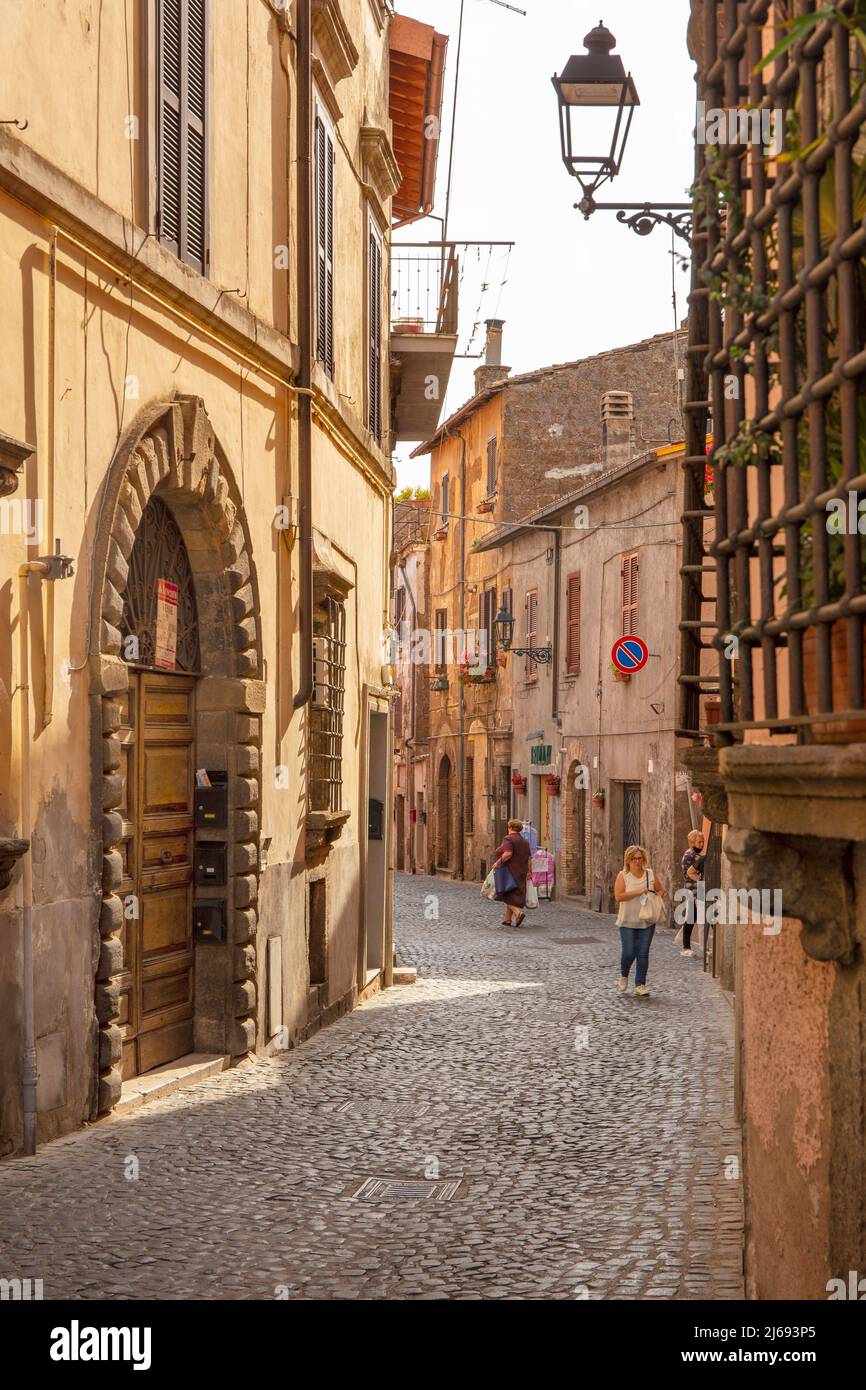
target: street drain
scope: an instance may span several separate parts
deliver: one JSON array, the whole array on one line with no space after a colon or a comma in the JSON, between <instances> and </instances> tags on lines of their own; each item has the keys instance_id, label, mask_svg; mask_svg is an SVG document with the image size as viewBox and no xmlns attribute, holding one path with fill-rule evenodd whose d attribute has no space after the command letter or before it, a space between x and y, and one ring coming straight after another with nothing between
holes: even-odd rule
<instances>
[{"instance_id":1,"label":"street drain","mask_svg":"<svg viewBox=\"0 0 866 1390\"><path fill-rule=\"evenodd\" d=\"M390 1118L405 1119L420 1118L427 1114L430 1109L430 1104L418 1104L411 1102L390 1102L373 1099L367 1100L354 1099L338 1104L336 1113L357 1115L372 1114Z\"/></svg>"},{"instance_id":2,"label":"street drain","mask_svg":"<svg viewBox=\"0 0 866 1390\"><path fill-rule=\"evenodd\" d=\"M372 1201L378 1200L399 1201L451 1201L462 1188L462 1179L435 1181L367 1177L354 1191L346 1194L353 1199Z\"/></svg>"},{"instance_id":3,"label":"street drain","mask_svg":"<svg viewBox=\"0 0 866 1390\"><path fill-rule=\"evenodd\" d=\"M603 944L599 938L586 937L578 939L572 938L551 938L553 943L559 945L581 946L589 944Z\"/></svg>"}]
</instances>

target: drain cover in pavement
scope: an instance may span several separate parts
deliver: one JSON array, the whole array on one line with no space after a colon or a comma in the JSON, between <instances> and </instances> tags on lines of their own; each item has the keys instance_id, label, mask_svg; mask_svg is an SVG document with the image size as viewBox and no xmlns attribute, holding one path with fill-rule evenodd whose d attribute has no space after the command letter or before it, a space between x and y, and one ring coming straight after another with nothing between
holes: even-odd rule
<instances>
[{"instance_id":1,"label":"drain cover in pavement","mask_svg":"<svg viewBox=\"0 0 866 1390\"><path fill-rule=\"evenodd\" d=\"M601 939L589 937L577 939L573 938L551 938L554 944L565 945L580 946L590 944L602 944Z\"/></svg>"},{"instance_id":2,"label":"drain cover in pavement","mask_svg":"<svg viewBox=\"0 0 866 1390\"><path fill-rule=\"evenodd\" d=\"M365 1200L414 1201L448 1201L454 1198L462 1184L463 1179L436 1181L368 1177L358 1187L347 1195L355 1199Z\"/></svg>"}]
</instances>

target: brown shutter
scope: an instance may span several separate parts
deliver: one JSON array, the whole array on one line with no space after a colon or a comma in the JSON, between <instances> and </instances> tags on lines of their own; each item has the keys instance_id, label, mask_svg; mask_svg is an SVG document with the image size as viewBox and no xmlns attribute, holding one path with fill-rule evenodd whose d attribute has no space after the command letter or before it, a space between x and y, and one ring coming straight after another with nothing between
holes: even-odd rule
<instances>
[{"instance_id":1,"label":"brown shutter","mask_svg":"<svg viewBox=\"0 0 866 1390\"><path fill-rule=\"evenodd\" d=\"M437 609L435 613L434 632L434 650L433 657L435 670L440 673L446 671L447 661L447 653L445 649L444 635L447 629L447 609Z\"/></svg>"},{"instance_id":2,"label":"brown shutter","mask_svg":"<svg viewBox=\"0 0 866 1390\"><path fill-rule=\"evenodd\" d=\"M537 591L530 591L526 597L526 611L527 647L533 647L537 645L536 638L538 596ZM533 678L537 670L537 664L534 658L527 655L525 659L525 675L527 679Z\"/></svg>"},{"instance_id":3,"label":"brown shutter","mask_svg":"<svg viewBox=\"0 0 866 1390\"><path fill-rule=\"evenodd\" d=\"M317 115L315 123L316 215L317 357L331 377L334 372L333 274L334 219L334 146L323 120Z\"/></svg>"},{"instance_id":4,"label":"brown shutter","mask_svg":"<svg viewBox=\"0 0 866 1390\"><path fill-rule=\"evenodd\" d=\"M157 0L158 113L157 170L157 228L160 241L203 275L208 269L207 223L207 148L206 125L207 80L207 0Z\"/></svg>"},{"instance_id":5,"label":"brown shutter","mask_svg":"<svg viewBox=\"0 0 866 1390\"><path fill-rule=\"evenodd\" d=\"M369 352L369 400L368 423L370 432L377 441L382 442L382 314L381 310L382 290L382 251L377 237L371 228L369 236L369 253L368 314L370 335Z\"/></svg>"},{"instance_id":6,"label":"brown shutter","mask_svg":"<svg viewBox=\"0 0 866 1390\"><path fill-rule=\"evenodd\" d=\"M496 437L492 437L488 439L487 448L487 466L486 493L488 498L493 496L497 489L497 441Z\"/></svg>"},{"instance_id":7,"label":"brown shutter","mask_svg":"<svg viewBox=\"0 0 866 1390\"><path fill-rule=\"evenodd\" d=\"M567 627L566 640L566 669L568 674L580 674L580 633L581 577L579 573L568 575L567 588L566 623Z\"/></svg>"},{"instance_id":8,"label":"brown shutter","mask_svg":"<svg viewBox=\"0 0 866 1390\"><path fill-rule=\"evenodd\" d=\"M638 627L638 553L634 552L624 558L621 574L622 578L622 635L632 635L637 633Z\"/></svg>"}]
</instances>

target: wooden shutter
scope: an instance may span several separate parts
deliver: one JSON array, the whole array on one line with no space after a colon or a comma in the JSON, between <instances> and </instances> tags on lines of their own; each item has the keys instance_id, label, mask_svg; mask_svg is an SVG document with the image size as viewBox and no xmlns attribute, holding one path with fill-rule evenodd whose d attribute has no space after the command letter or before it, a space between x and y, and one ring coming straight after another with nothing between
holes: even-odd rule
<instances>
[{"instance_id":1,"label":"wooden shutter","mask_svg":"<svg viewBox=\"0 0 866 1390\"><path fill-rule=\"evenodd\" d=\"M497 440L495 436L488 439L487 448L487 463L486 494L488 498L493 496L497 489Z\"/></svg>"},{"instance_id":2,"label":"wooden shutter","mask_svg":"<svg viewBox=\"0 0 866 1390\"><path fill-rule=\"evenodd\" d=\"M375 232L371 227L369 237L368 308L369 335L369 367L368 390L369 394L368 425L370 432L379 443L382 438L382 248Z\"/></svg>"},{"instance_id":3,"label":"wooden shutter","mask_svg":"<svg viewBox=\"0 0 866 1390\"><path fill-rule=\"evenodd\" d=\"M464 833L469 834L474 833L474 800L475 788L474 765L474 756L468 754L465 760L464 816Z\"/></svg>"},{"instance_id":4,"label":"wooden shutter","mask_svg":"<svg viewBox=\"0 0 866 1390\"><path fill-rule=\"evenodd\" d=\"M201 274L207 273L209 255L207 241L207 39L208 17L207 0L157 0L158 113L157 172L157 228L160 241Z\"/></svg>"},{"instance_id":5,"label":"wooden shutter","mask_svg":"<svg viewBox=\"0 0 866 1390\"><path fill-rule=\"evenodd\" d=\"M580 631L581 577L579 573L568 575L567 586L566 625L566 670L568 674L580 674Z\"/></svg>"},{"instance_id":6,"label":"wooden shutter","mask_svg":"<svg viewBox=\"0 0 866 1390\"><path fill-rule=\"evenodd\" d=\"M496 646L496 631L495 626L496 604L496 589L487 589L483 596L483 628L486 632L487 647L486 662L488 669L495 664Z\"/></svg>"},{"instance_id":7,"label":"wooden shutter","mask_svg":"<svg viewBox=\"0 0 866 1390\"><path fill-rule=\"evenodd\" d=\"M449 493L449 475L446 471L443 475L441 483L441 512L442 510L441 522L442 526L447 526L449 521L449 504L450 500Z\"/></svg>"},{"instance_id":8,"label":"wooden shutter","mask_svg":"<svg viewBox=\"0 0 866 1390\"><path fill-rule=\"evenodd\" d=\"M538 599L537 589L526 593L526 644L528 648L536 645ZM525 659L525 675L527 679L535 678L537 670L537 664L533 658L527 655Z\"/></svg>"},{"instance_id":9,"label":"wooden shutter","mask_svg":"<svg viewBox=\"0 0 866 1390\"><path fill-rule=\"evenodd\" d=\"M437 672L445 672L447 664L447 653L445 649L445 633L447 629L447 609L437 609L435 613L434 634L434 667Z\"/></svg>"},{"instance_id":10,"label":"wooden shutter","mask_svg":"<svg viewBox=\"0 0 866 1390\"><path fill-rule=\"evenodd\" d=\"M636 634L638 630L638 604L639 576L638 553L634 552L625 556L621 573L622 577L622 635L629 635Z\"/></svg>"},{"instance_id":11,"label":"wooden shutter","mask_svg":"<svg viewBox=\"0 0 866 1390\"><path fill-rule=\"evenodd\" d=\"M317 115L315 125L316 209L316 293L317 315L317 357L329 375L334 375L334 309L333 305L334 227L334 143L321 116Z\"/></svg>"}]
</instances>

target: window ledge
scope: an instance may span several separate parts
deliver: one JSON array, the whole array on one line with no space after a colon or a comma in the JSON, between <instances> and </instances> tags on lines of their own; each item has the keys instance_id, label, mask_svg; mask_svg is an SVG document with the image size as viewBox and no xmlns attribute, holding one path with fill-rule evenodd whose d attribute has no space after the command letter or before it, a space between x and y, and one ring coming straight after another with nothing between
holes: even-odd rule
<instances>
[{"instance_id":1,"label":"window ledge","mask_svg":"<svg viewBox=\"0 0 866 1390\"><path fill-rule=\"evenodd\" d=\"M349 810L343 810L338 812L320 811L309 811L306 816L305 821L308 843L308 848L320 848L329 846L337 840L342 832L343 827L348 820L351 814Z\"/></svg>"}]
</instances>

